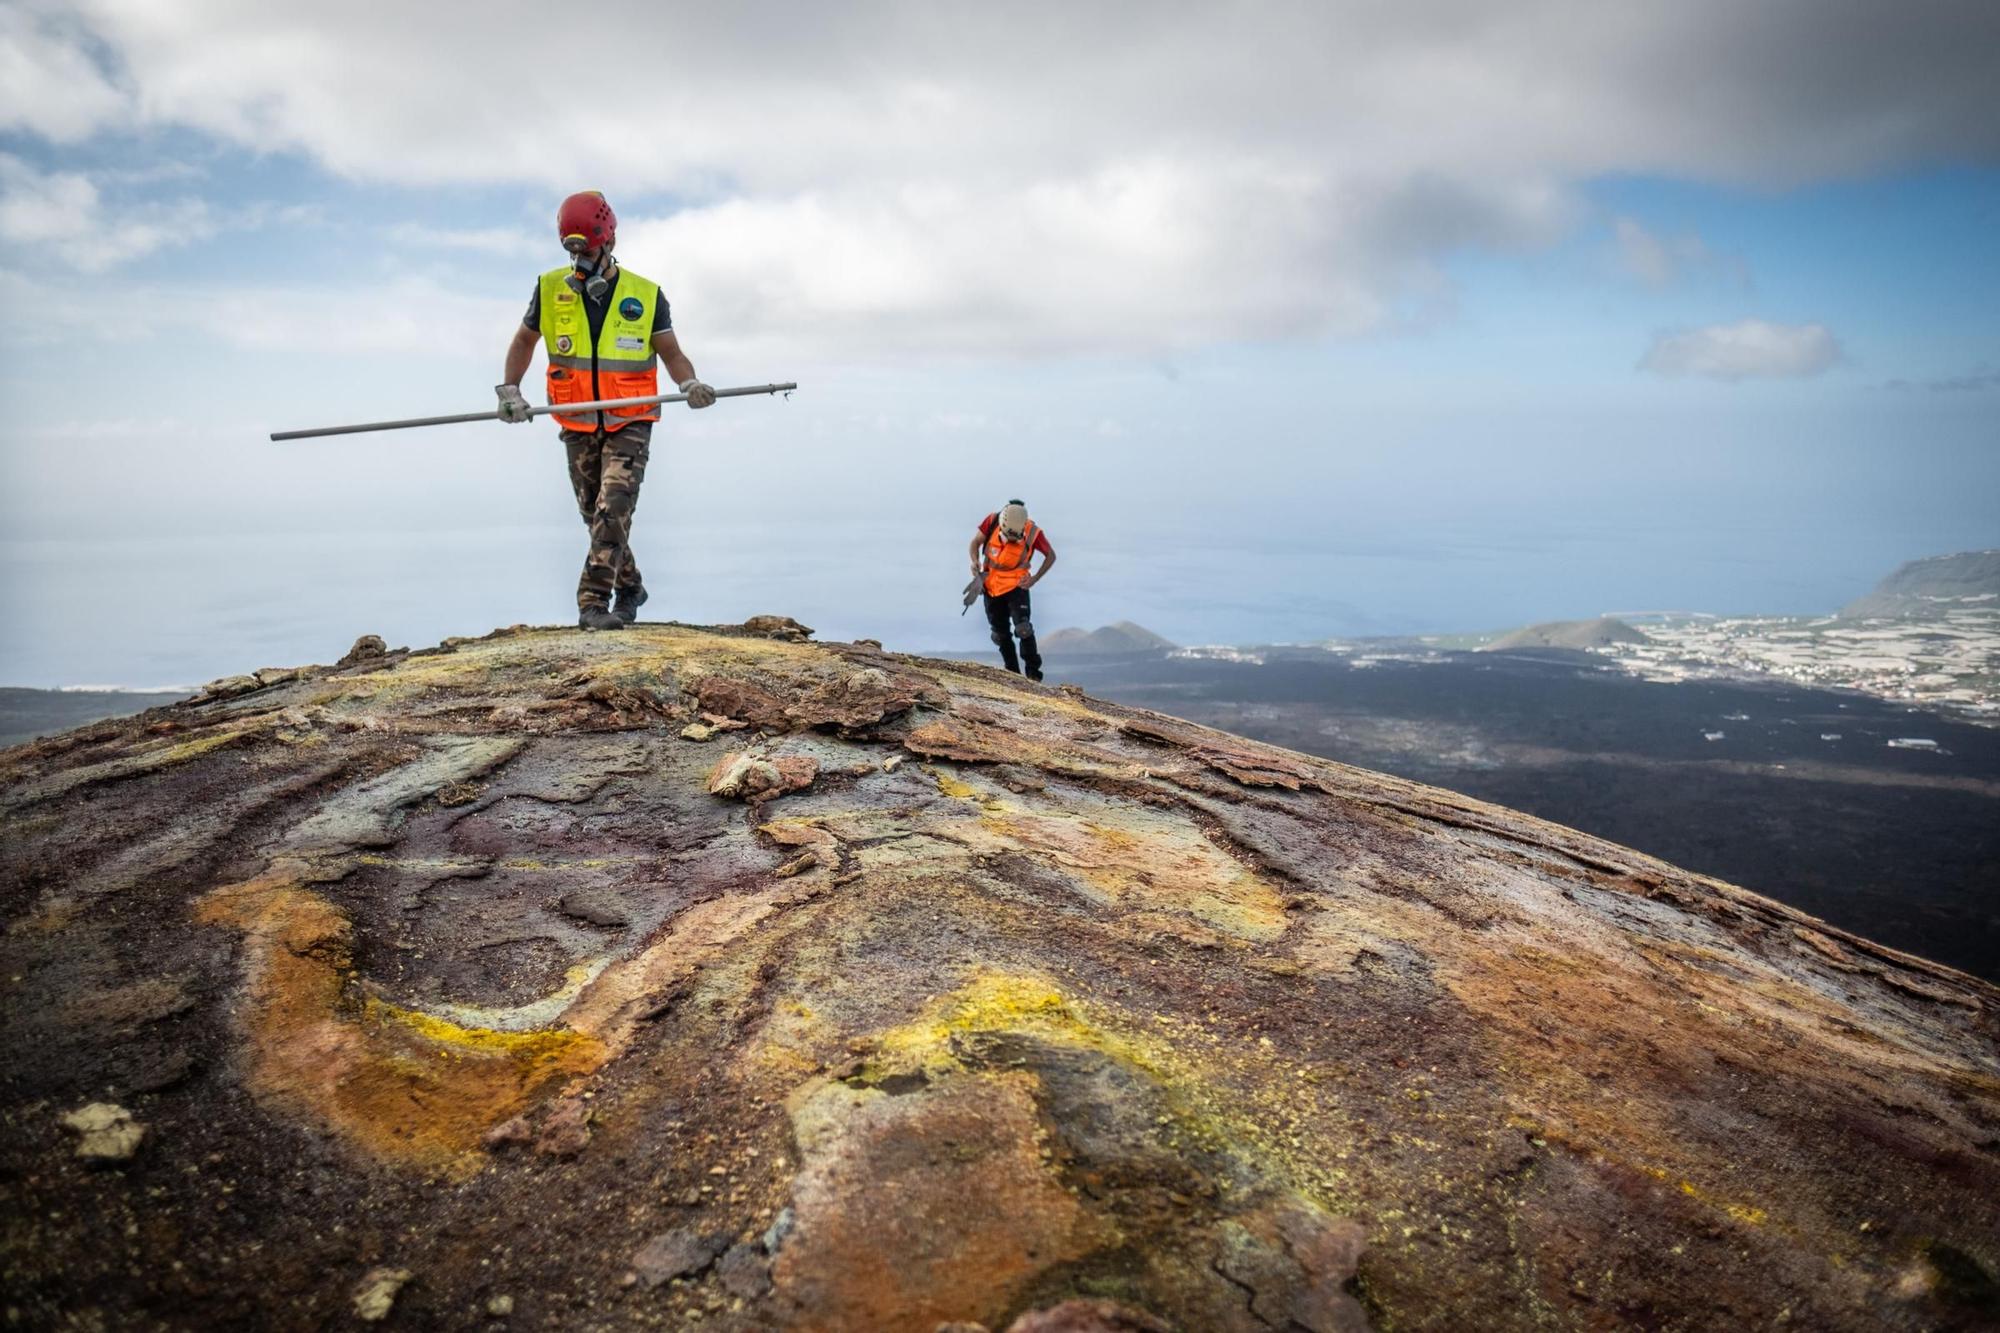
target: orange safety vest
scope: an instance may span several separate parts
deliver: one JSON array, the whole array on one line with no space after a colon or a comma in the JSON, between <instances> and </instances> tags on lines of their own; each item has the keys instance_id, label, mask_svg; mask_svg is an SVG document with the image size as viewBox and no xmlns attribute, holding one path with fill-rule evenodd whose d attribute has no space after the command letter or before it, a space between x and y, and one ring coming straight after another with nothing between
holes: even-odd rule
<instances>
[{"instance_id":1,"label":"orange safety vest","mask_svg":"<svg viewBox=\"0 0 2000 1333\"><path fill-rule=\"evenodd\" d=\"M659 286L621 267L597 341L593 344L583 297L567 284L573 269L565 267L541 274L539 321L547 355L547 389L550 406L658 395L657 358L651 343L653 315L659 296ZM576 414L554 413L558 425L576 431L618 430L631 421L660 419L658 404Z\"/></svg>"},{"instance_id":2,"label":"orange safety vest","mask_svg":"<svg viewBox=\"0 0 2000 1333\"><path fill-rule=\"evenodd\" d=\"M1039 528L1030 520L1019 540L1009 540L996 519L993 530L987 539L985 549L986 572L984 578L984 591L991 596L1001 596L1019 586L1026 578Z\"/></svg>"}]
</instances>

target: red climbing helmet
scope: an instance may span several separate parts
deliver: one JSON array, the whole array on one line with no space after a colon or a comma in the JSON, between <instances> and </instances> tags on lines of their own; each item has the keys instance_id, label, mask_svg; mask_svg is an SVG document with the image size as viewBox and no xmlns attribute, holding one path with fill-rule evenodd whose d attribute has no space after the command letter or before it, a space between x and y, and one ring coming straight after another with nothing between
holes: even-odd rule
<instances>
[{"instance_id":1,"label":"red climbing helmet","mask_svg":"<svg viewBox=\"0 0 2000 1333\"><path fill-rule=\"evenodd\" d=\"M565 248L573 253L597 248L610 249L615 243L616 215L601 193L594 191L585 191L570 195L560 205L557 218L559 235Z\"/></svg>"}]
</instances>

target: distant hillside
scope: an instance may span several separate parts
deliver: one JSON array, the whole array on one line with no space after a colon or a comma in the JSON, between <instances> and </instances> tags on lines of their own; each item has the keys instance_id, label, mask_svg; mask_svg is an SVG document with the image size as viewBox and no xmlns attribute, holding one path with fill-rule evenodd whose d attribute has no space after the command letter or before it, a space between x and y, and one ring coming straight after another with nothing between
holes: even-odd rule
<instances>
[{"instance_id":1,"label":"distant hillside","mask_svg":"<svg viewBox=\"0 0 2000 1333\"><path fill-rule=\"evenodd\" d=\"M1545 622L1514 631L1485 646L1481 651L1502 651L1527 648L1558 648L1584 650L1600 648L1619 643L1643 644L1650 641L1644 633L1617 619L1602 616L1596 619L1581 621Z\"/></svg>"},{"instance_id":2,"label":"distant hillside","mask_svg":"<svg viewBox=\"0 0 2000 1333\"><path fill-rule=\"evenodd\" d=\"M1040 638L1043 651L1070 654L1128 654L1172 651L1177 644L1130 621L1120 621L1115 624L1088 631L1073 627L1060 628Z\"/></svg>"},{"instance_id":3,"label":"distant hillside","mask_svg":"<svg viewBox=\"0 0 2000 1333\"><path fill-rule=\"evenodd\" d=\"M1872 592L1842 608L1839 615L1849 618L1936 617L1955 609L1993 608L2000 603L2000 549L1939 556L1906 563L1882 581Z\"/></svg>"}]
</instances>

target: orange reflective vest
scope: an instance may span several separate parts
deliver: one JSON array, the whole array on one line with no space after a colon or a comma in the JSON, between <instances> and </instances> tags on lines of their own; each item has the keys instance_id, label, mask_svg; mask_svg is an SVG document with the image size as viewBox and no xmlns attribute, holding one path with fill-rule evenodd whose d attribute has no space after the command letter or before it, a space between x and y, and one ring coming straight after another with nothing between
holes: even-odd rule
<instances>
[{"instance_id":1,"label":"orange reflective vest","mask_svg":"<svg viewBox=\"0 0 2000 1333\"><path fill-rule=\"evenodd\" d=\"M1022 536L1017 539L1009 539L997 521L986 542L984 588L989 596L1001 596L1019 586L1026 578L1039 529L1032 521L1028 522Z\"/></svg>"},{"instance_id":2,"label":"orange reflective vest","mask_svg":"<svg viewBox=\"0 0 2000 1333\"><path fill-rule=\"evenodd\" d=\"M659 286L621 267L598 338L593 342L583 296L567 284L573 269L565 266L541 275L539 323L547 355L547 392L550 405L658 395L657 358L651 343L653 319L659 296ZM578 431L617 430L632 421L660 419L659 405L555 415L556 422L565 428Z\"/></svg>"}]
</instances>

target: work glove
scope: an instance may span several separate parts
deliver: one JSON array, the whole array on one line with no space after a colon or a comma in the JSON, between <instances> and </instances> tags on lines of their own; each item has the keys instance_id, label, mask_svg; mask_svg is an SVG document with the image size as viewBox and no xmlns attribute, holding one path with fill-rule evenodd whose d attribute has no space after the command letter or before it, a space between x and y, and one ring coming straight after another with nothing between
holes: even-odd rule
<instances>
[{"instance_id":1,"label":"work glove","mask_svg":"<svg viewBox=\"0 0 2000 1333\"><path fill-rule=\"evenodd\" d=\"M687 406L691 409L701 409L711 406L716 400L716 394L712 387L696 378L691 378L677 385L679 391L686 395Z\"/></svg>"},{"instance_id":2,"label":"work glove","mask_svg":"<svg viewBox=\"0 0 2000 1333\"><path fill-rule=\"evenodd\" d=\"M495 386L500 420L515 424L526 422L531 419L529 405L523 396L517 384L502 384Z\"/></svg>"}]
</instances>

